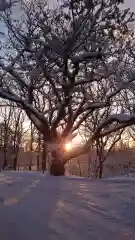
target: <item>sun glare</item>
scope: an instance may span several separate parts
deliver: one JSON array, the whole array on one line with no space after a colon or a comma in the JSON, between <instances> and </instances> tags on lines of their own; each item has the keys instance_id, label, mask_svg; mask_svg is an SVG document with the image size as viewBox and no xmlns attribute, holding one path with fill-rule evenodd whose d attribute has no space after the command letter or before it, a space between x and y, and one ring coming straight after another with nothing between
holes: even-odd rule
<instances>
[{"instance_id":1,"label":"sun glare","mask_svg":"<svg viewBox=\"0 0 135 240\"><path fill-rule=\"evenodd\" d=\"M70 143L66 143L65 146L65 150L68 152L72 151L72 144Z\"/></svg>"}]
</instances>

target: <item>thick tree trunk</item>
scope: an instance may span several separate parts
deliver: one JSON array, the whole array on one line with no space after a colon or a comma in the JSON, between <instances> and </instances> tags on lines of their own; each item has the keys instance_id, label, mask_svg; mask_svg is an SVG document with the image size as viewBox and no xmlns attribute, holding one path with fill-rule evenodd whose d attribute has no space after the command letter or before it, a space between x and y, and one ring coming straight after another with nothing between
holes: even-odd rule
<instances>
[{"instance_id":1,"label":"thick tree trunk","mask_svg":"<svg viewBox=\"0 0 135 240\"><path fill-rule=\"evenodd\" d=\"M39 153L37 156L37 171L39 171Z\"/></svg>"},{"instance_id":2,"label":"thick tree trunk","mask_svg":"<svg viewBox=\"0 0 135 240\"><path fill-rule=\"evenodd\" d=\"M2 168L4 170L7 165L7 160L5 156L4 161Z\"/></svg>"},{"instance_id":3,"label":"thick tree trunk","mask_svg":"<svg viewBox=\"0 0 135 240\"><path fill-rule=\"evenodd\" d=\"M15 170L17 170L18 159L19 149L19 145L16 145L15 141L14 143L13 150L13 162L12 167L13 165L13 170L17 171ZM20 142L16 143L18 144Z\"/></svg>"},{"instance_id":4,"label":"thick tree trunk","mask_svg":"<svg viewBox=\"0 0 135 240\"><path fill-rule=\"evenodd\" d=\"M50 174L56 176L61 176L65 175L65 169L64 164L62 160L62 157L60 153L59 149L55 149L57 150L52 150L51 155L51 159L50 170Z\"/></svg>"},{"instance_id":5,"label":"thick tree trunk","mask_svg":"<svg viewBox=\"0 0 135 240\"><path fill-rule=\"evenodd\" d=\"M30 172L32 169L32 165L31 161L30 161L28 169Z\"/></svg>"},{"instance_id":6,"label":"thick tree trunk","mask_svg":"<svg viewBox=\"0 0 135 240\"><path fill-rule=\"evenodd\" d=\"M90 178L91 174L91 154L89 153L88 166L88 178Z\"/></svg>"},{"instance_id":7,"label":"thick tree trunk","mask_svg":"<svg viewBox=\"0 0 135 240\"><path fill-rule=\"evenodd\" d=\"M30 153L29 167L28 168L30 172L32 169L32 162L33 158L32 160L33 156L32 154L33 152L33 126L32 121L30 126L31 130L31 134L30 145L30 151L31 155Z\"/></svg>"},{"instance_id":8,"label":"thick tree trunk","mask_svg":"<svg viewBox=\"0 0 135 240\"><path fill-rule=\"evenodd\" d=\"M98 140L97 143L97 149L98 163L98 178L101 179L103 174L104 160L104 147L103 142Z\"/></svg>"},{"instance_id":9,"label":"thick tree trunk","mask_svg":"<svg viewBox=\"0 0 135 240\"><path fill-rule=\"evenodd\" d=\"M4 170L8 163L7 162L7 150L4 145L4 162L2 168Z\"/></svg>"},{"instance_id":10,"label":"thick tree trunk","mask_svg":"<svg viewBox=\"0 0 135 240\"><path fill-rule=\"evenodd\" d=\"M46 169L46 165L47 151L45 142L43 142L42 151L42 168L43 174Z\"/></svg>"},{"instance_id":11,"label":"thick tree trunk","mask_svg":"<svg viewBox=\"0 0 135 240\"><path fill-rule=\"evenodd\" d=\"M77 161L79 169L79 175L81 178L82 174L80 162L79 158Z\"/></svg>"},{"instance_id":12,"label":"thick tree trunk","mask_svg":"<svg viewBox=\"0 0 135 240\"><path fill-rule=\"evenodd\" d=\"M13 170L16 171L17 169L17 155L15 155L13 161Z\"/></svg>"},{"instance_id":13,"label":"thick tree trunk","mask_svg":"<svg viewBox=\"0 0 135 240\"><path fill-rule=\"evenodd\" d=\"M101 179L103 174L103 161L100 161L99 166L99 179Z\"/></svg>"},{"instance_id":14,"label":"thick tree trunk","mask_svg":"<svg viewBox=\"0 0 135 240\"><path fill-rule=\"evenodd\" d=\"M40 162L41 150L41 134L42 133L38 132L37 146L37 171L41 170L40 166Z\"/></svg>"}]
</instances>

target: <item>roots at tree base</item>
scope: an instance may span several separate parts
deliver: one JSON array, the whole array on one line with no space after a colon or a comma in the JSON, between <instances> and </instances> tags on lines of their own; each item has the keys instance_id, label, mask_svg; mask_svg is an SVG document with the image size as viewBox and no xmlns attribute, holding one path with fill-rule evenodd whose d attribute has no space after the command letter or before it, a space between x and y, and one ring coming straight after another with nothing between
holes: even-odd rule
<instances>
[{"instance_id":1,"label":"roots at tree base","mask_svg":"<svg viewBox=\"0 0 135 240\"><path fill-rule=\"evenodd\" d=\"M51 163L50 168L50 174L54 176L64 176L65 174L65 169L64 164L60 163L56 162L58 163L53 163L55 162Z\"/></svg>"}]
</instances>

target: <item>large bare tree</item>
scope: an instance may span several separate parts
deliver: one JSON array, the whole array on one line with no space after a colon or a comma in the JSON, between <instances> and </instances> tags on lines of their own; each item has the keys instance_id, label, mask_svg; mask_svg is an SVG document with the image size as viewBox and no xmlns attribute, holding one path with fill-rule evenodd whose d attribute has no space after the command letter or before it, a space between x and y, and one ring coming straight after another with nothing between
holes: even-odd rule
<instances>
[{"instance_id":1,"label":"large bare tree","mask_svg":"<svg viewBox=\"0 0 135 240\"><path fill-rule=\"evenodd\" d=\"M63 156L61 149L64 143L78 128L83 121L96 109L102 109L112 104L114 98L135 78L128 78L125 72L125 76L116 74L119 58L126 66L130 63L126 61L128 54L129 37L128 24L134 20L134 15L128 10L120 10L119 5L122 1L118 0L112 1L101 0L85 1L68 0L60 2L55 9L50 9L47 5L34 2L26 4L22 3L22 15L18 20L7 10L1 13L1 20L4 24L4 40L1 41L0 64L0 96L15 102L22 109L26 112L29 118L41 133L48 148L52 149L53 157L51 168L51 173L55 175L59 175L64 173L64 164L68 156ZM112 66L112 62L115 62L116 70ZM36 104L39 100L41 104Z\"/></svg>"}]
</instances>

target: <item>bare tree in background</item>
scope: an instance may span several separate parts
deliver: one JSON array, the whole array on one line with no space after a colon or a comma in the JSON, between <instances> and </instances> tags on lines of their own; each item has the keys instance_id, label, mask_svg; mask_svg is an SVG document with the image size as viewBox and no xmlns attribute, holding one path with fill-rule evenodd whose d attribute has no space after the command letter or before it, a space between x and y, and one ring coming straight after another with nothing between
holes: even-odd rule
<instances>
[{"instance_id":1,"label":"bare tree in background","mask_svg":"<svg viewBox=\"0 0 135 240\"><path fill-rule=\"evenodd\" d=\"M100 138L100 139L96 141L96 148L97 152L98 162L96 170L96 178L97 176L100 180L102 178L103 174L103 169L105 161L109 155L111 151L114 147L117 142L120 141L122 132L124 131L122 130L117 133L118 134L112 134L115 136L109 137L111 136L106 136L104 140L104 138ZM109 147L107 149L106 146L108 142Z\"/></svg>"},{"instance_id":2,"label":"bare tree in background","mask_svg":"<svg viewBox=\"0 0 135 240\"><path fill-rule=\"evenodd\" d=\"M13 114L13 109L11 105L9 109L5 108L7 107L2 108L1 115L2 121L0 125L1 133L1 146L4 152L4 160L2 168L4 169L7 165L7 158L8 152L8 148L12 141L13 133L11 126L11 122Z\"/></svg>"},{"instance_id":3,"label":"bare tree in background","mask_svg":"<svg viewBox=\"0 0 135 240\"><path fill-rule=\"evenodd\" d=\"M104 137L97 138L91 145L91 149L89 153L88 172L89 177L91 174L95 176L93 177L99 178L101 179L103 175L104 164L111 151L114 147L117 142L121 140L121 136L124 130L123 129L118 131L116 132L118 133L111 133L111 134ZM82 135L85 135L86 139L85 141L87 142L87 138L88 140L92 134L93 136L93 132L95 132L99 125L101 121L105 121L111 113L113 111L112 106L110 107L106 107L106 109L104 110L98 111L94 111L94 112L86 121L83 125L82 128Z\"/></svg>"},{"instance_id":4,"label":"bare tree in background","mask_svg":"<svg viewBox=\"0 0 135 240\"><path fill-rule=\"evenodd\" d=\"M24 110L29 118L43 136L47 149L51 149L53 156L53 160L51 166L52 174L56 175L60 175L64 174L64 165L68 159L74 156L74 151L70 156L64 155L62 147L65 142L94 111L98 109L103 109L113 104L115 96L118 96L120 92L128 86L129 82L134 81L134 77L130 78L126 74L117 76L117 63L120 59L127 67L133 60L127 61L130 31L128 29L128 24L134 21L134 15L128 10L120 10L119 5L122 1L108 1L102 0L98 1L94 0L89 3L89 1L76 1L70 0L64 1L58 5L57 9L51 9L46 5L34 2L27 4L22 4L22 17L15 21L8 10L1 14L1 21L3 21L7 29L7 34L3 32L5 39L4 44L1 42L3 49L0 59L0 74L1 78L0 95L1 97L15 102L20 108ZM107 120L99 126L94 137L106 135L101 131L104 126L109 125L110 121L119 120L119 116L115 115ZM39 99L44 98L45 109L42 113L42 108L37 105L37 95ZM100 94L94 95L99 85L101 85L104 91L104 95ZM112 58L116 66L115 73L112 64ZM87 92L87 88L91 89L93 97ZM83 150L89 149L89 141L88 143ZM126 125L131 123L127 120Z\"/></svg>"},{"instance_id":5,"label":"bare tree in background","mask_svg":"<svg viewBox=\"0 0 135 240\"><path fill-rule=\"evenodd\" d=\"M46 169L47 154L47 150L46 143L45 144L43 133L42 135L40 131L38 131L38 140L37 138L38 144L38 153L39 153L37 157L37 161L39 161L39 157L41 153L42 170L44 172ZM44 90L45 89L41 90L41 94L36 96L36 102L35 100L36 106L36 108L41 110L40 111L44 114L46 113L46 97L49 101L50 97L48 93L48 97L45 92L44 94Z\"/></svg>"},{"instance_id":6,"label":"bare tree in background","mask_svg":"<svg viewBox=\"0 0 135 240\"><path fill-rule=\"evenodd\" d=\"M37 155L37 170L40 170L40 165L41 163L41 168L43 172L46 170L47 157L46 146L45 142L43 141L43 137L41 133L38 131L36 135L37 135L36 143L37 145L36 149Z\"/></svg>"},{"instance_id":7,"label":"bare tree in background","mask_svg":"<svg viewBox=\"0 0 135 240\"><path fill-rule=\"evenodd\" d=\"M18 160L18 155L20 150L20 146L22 142L22 139L26 130L24 128L23 124L25 119L25 115L24 112L20 109L19 109L14 106L13 109L13 115L12 126L11 124L13 131L12 143L13 149L13 169L16 170L17 170Z\"/></svg>"},{"instance_id":8,"label":"bare tree in background","mask_svg":"<svg viewBox=\"0 0 135 240\"><path fill-rule=\"evenodd\" d=\"M17 108L15 104L10 102L5 102L7 103L1 104L1 111L0 115L1 119L0 127L1 139L0 137L1 148L3 149L4 153L4 158L3 169L8 165L7 158L11 157L10 158L11 161L12 159L12 167L15 171L17 168L17 164L18 154L20 149L19 149L22 142L23 137L26 130L24 128L24 120L26 116L26 114L20 109ZM9 155L9 150L10 151L10 157Z\"/></svg>"}]
</instances>

